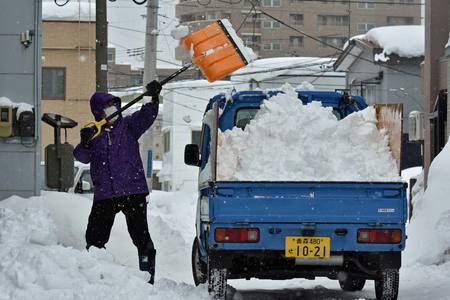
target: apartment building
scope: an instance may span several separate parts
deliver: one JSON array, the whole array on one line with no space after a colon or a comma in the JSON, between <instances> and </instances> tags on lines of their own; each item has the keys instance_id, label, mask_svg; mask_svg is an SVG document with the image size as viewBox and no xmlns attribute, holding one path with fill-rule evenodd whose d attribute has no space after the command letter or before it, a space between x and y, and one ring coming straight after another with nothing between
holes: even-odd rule
<instances>
[{"instance_id":1,"label":"apartment building","mask_svg":"<svg viewBox=\"0 0 450 300\"><path fill-rule=\"evenodd\" d=\"M181 0L176 6L176 15L181 24L189 26L192 31L202 27L217 19L228 18L236 29L246 45L250 46L262 58L290 56L337 56L336 50L321 43L305 36L262 14L262 10L298 29L327 43L342 48L348 37L365 33L372 28L387 25L412 25L421 23L421 0L389 0L343 1L331 0L327 1L295 0L271 0L251 1L247 0L235 1L227 4L219 0ZM178 46L176 52L176 58L185 61L189 60L188 53ZM257 3L253 10L252 3Z\"/></svg>"}]
</instances>

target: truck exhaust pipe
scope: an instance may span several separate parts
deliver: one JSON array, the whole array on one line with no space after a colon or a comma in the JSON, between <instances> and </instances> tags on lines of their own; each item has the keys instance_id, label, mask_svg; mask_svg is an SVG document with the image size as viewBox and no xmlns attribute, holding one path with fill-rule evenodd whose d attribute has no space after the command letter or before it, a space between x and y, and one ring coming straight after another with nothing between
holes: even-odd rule
<instances>
[{"instance_id":1,"label":"truck exhaust pipe","mask_svg":"<svg viewBox=\"0 0 450 300\"><path fill-rule=\"evenodd\" d=\"M295 260L295 264L298 265L305 265L326 266L343 266L344 262L344 256L342 255L333 255L328 258L329 259L311 258L296 258Z\"/></svg>"}]
</instances>

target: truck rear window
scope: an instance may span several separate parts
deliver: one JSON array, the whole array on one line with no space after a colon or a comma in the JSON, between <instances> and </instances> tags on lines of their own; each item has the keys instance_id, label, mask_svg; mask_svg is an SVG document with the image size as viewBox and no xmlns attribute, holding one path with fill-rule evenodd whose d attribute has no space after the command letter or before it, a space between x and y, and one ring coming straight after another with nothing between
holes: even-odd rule
<instances>
[{"instance_id":1,"label":"truck rear window","mask_svg":"<svg viewBox=\"0 0 450 300\"><path fill-rule=\"evenodd\" d=\"M236 113L235 122L235 126L244 130L246 125L254 118L258 110L258 108L240 108Z\"/></svg>"}]
</instances>

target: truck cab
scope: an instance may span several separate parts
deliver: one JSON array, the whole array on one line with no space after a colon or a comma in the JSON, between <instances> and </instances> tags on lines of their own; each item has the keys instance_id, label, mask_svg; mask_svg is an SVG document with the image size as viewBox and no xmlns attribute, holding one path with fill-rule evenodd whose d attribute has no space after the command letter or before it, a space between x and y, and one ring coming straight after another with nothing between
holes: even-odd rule
<instances>
[{"instance_id":1,"label":"truck cab","mask_svg":"<svg viewBox=\"0 0 450 300\"><path fill-rule=\"evenodd\" d=\"M206 108L200 145L185 145L185 163L199 168L199 192L196 223L196 234L192 249L192 267L195 284L208 283L209 292L217 299L225 299L227 279L251 278L280 279L326 277L337 280L344 291L355 291L363 289L366 280L375 280L376 299L396 299L398 292L399 270L401 265L401 251L405 248L406 198L406 185L402 182L300 182L221 181L217 177L217 133L236 127L243 129L254 117L263 101L280 92L243 91L234 94L229 100L223 94L213 97ZM298 100L305 104L319 100L323 106L331 107L338 120L367 107L363 98L337 92L297 91Z\"/></svg>"}]
</instances>

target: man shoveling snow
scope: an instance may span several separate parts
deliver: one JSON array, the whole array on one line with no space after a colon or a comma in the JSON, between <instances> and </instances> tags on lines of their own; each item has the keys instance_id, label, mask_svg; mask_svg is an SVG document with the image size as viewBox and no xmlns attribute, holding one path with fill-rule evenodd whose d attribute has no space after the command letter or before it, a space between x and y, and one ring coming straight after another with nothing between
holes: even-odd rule
<instances>
[{"instance_id":1,"label":"man shoveling snow","mask_svg":"<svg viewBox=\"0 0 450 300\"><path fill-rule=\"evenodd\" d=\"M84 127L81 131L81 141L74 150L75 158L84 163L90 163L91 175L95 188L94 201L91 211L86 231L86 248L88 249L92 246L103 249L108 241L116 213L122 211L126 218L129 233L138 251L140 270L149 272L150 276L149 283L154 284L156 252L148 230L146 197L149 193L140 156L138 138L150 127L157 116L159 103L158 98L161 86L156 80L147 86L149 96L152 96L152 102L146 104L138 111L127 117L118 116L112 119L104 126L96 139L90 139L90 134ZM90 100L91 110L96 120L99 121L119 110L121 105L121 99L108 93L96 92Z\"/></svg>"}]
</instances>

